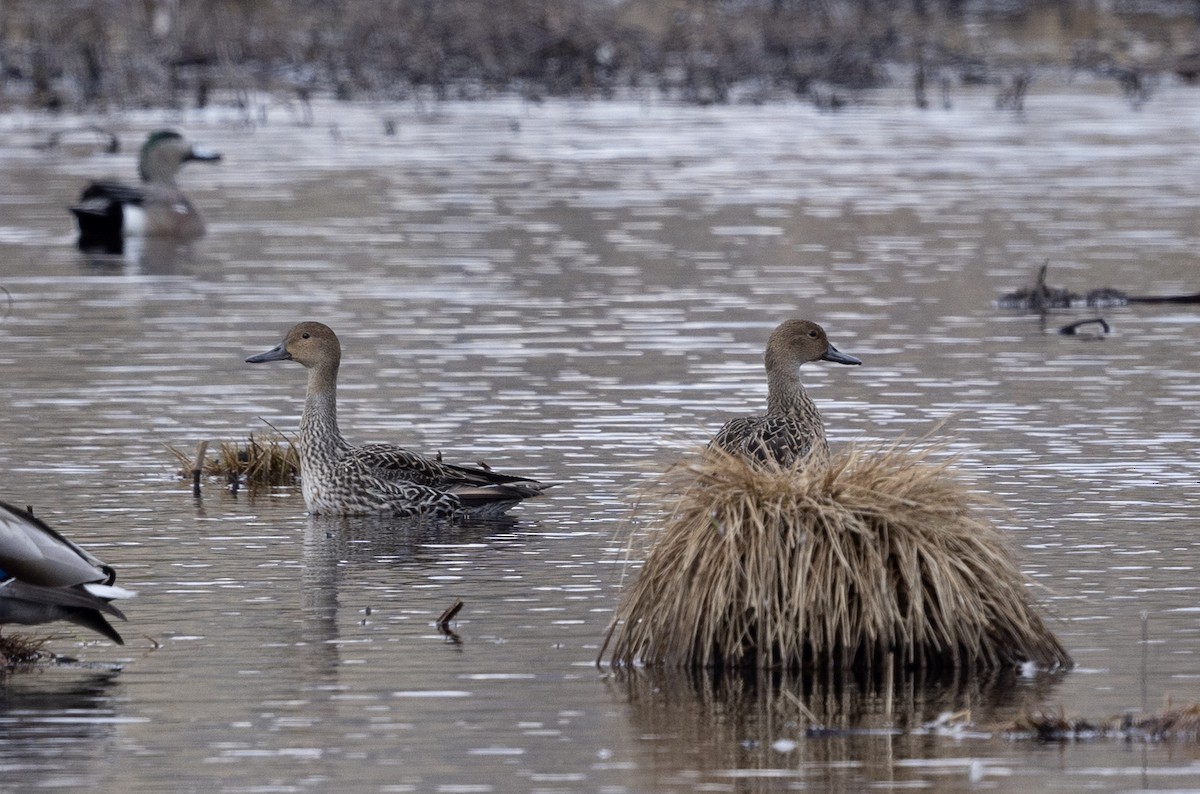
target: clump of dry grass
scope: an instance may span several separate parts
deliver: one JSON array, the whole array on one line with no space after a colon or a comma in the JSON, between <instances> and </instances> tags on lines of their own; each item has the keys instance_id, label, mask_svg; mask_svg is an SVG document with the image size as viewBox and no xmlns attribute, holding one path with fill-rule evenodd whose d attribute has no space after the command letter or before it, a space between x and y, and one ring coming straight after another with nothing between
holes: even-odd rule
<instances>
[{"instance_id":1,"label":"clump of dry grass","mask_svg":"<svg viewBox=\"0 0 1200 794\"><path fill-rule=\"evenodd\" d=\"M17 634L0 635L0 670L9 671L29 667L38 663L47 656L41 650L50 638L42 637L33 637Z\"/></svg>"},{"instance_id":2,"label":"clump of dry grass","mask_svg":"<svg viewBox=\"0 0 1200 794\"><path fill-rule=\"evenodd\" d=\"M675 466L648 496L651 503L665 504L669 512L640 572L610 624L600 656L612 642L612 663L686 667L835 669L847 673L879 672L887 665L934 671L994 669L1027 661L1049 668L1072 665L1070 657L1030 605L1025 581L998 529L979 512L980 500L925 453L894 447L878 451L850 449L825 462L813 458L789 468L751 462L709 449L695 462Z\"/></svg>"},{"instance_id":3,"label":"clump of dry grass","mask_svg":"<svg viewBox=\"0 0 1200 794\"><path fill-rule=\"evenodd\" d=\"M252 432L245 443L221 442L214 457L204 455L200 473L206 476L220 477L230 482L244 483L251 486L290 485L297 481L300 471L299 448L280 433L272 431L268 434L261 434L257 437ZM181 464L180 475L189 479L193 477L196 466L194 457L171 445L166 447L175 455Z\"/></svg>"},{"instance_id":4,"label":"clump of dry grass","mask_svg":"<svg viewBox=\"0 0 1200 794\"><path fill-rule=\"evenodd\" d=\"M1168 707L1160 713L1136 716L1132 715L1095 720L1067 718L1063 712L1024 712L1008 727L1007 732L1016 736L1033 738L1042 741L1060 741L1101 737L1114 737L1155 741L1183 740L1200 741L1200 703L1194 702L1178 708Z\"/></svg>"}]
</instances>

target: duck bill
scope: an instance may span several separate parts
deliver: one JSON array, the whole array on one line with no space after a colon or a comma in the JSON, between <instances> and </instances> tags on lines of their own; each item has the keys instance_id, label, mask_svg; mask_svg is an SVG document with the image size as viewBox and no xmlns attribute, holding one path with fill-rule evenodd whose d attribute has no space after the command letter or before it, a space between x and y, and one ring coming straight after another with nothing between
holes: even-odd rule
<instances>
[{"instance_id":1,"label":"duck bill","mask_svg":"<svg viewBox=\"0 0 1200 794\"><path fill-rule=\"evenodd\" d=\"M839 351L830 343L826 352L821 358L827 361L848 365L859 365L862 363L860 359L843 353Z\"/></svg>"},{"instance_id":2,"label":"duck bill","mask_svg":"<svg viewBox=\"0 0 1200 794\"><path fill-rule=\"evenodd\" d=\"M211 162L220 161L222 157L221 153L201 147L193 146L191 149L187 159L191 161L198 161Z\"/></svg>"},{"instance_id":3,"label":"duck bill","mask_svg":"<svg viewBox=\"0 0 1200 794\"><path fill-rule=\"evenodd\" d=\"M275 361L291 360L292 356L286 349L283 342L269 350L245 359L245 363L259 363Z\"/></svg>"}]
</instances>

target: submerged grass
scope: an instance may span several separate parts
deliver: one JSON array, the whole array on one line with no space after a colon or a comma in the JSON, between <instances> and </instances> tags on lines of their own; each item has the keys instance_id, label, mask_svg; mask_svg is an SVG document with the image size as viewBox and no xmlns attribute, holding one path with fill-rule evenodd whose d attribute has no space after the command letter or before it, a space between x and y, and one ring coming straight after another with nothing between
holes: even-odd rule
<instances>
[{"instance_id":1,"label":"submerged grass","mask_svg":"<svg viewBox=\"0 0 1200 794\"><path fill-rule=\"evenodd\" d=\"M298 447L282 434L272 430L270 434L250 435L245 443L221 442L214 457L201 453L200 472L204 475L253 486L288 485L294 484L299 478L300 467ZM168 450L173 453L182 465L180 475L186 478L193 478L198 460L172 445L167 445Z\"/></svg>"},{"instance_id":2,"label":"submerged grass","mask_svg":"<svg viewBox=\"0 0 1200 794\"><path fill-rule=\"evenodd\" d=\"M1200 703L1192 702L1174 709L1169 704L1163 712L1143 715L1128 715L1097 720L1067 718L1063 712L1024 712L1006 729L1010 734L1045 741L1062 741L1103 737L1157 741L1183 740L1200 741Z\"/></svg>"},{"instance_id":3,"label":"submerged grass","mask_svg":"<svg viewBox=\"0 0 1200 794\"><path fill-rule=\"evenodd\" d=\"M793 467L754 463L710 449L692 463L676 465L647 495L649 502L664 505L668 513L641 570L611 622L600 656L612 645L612 663L687 667L837 669L846 673L877 673L894 664L908 670L989 670L1030 660L1047 669L1072 665L1070 657L1031 606L1023 577L999 530L980 513L980 499L924 453L893 447L882 450L849 449L827 462L811 459Z\"/></svg>"}]
</instances>

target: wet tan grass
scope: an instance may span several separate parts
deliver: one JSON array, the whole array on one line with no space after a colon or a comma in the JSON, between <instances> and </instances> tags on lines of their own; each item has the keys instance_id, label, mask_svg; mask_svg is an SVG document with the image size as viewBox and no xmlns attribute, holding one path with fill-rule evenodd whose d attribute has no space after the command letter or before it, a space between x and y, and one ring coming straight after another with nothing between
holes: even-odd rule
<instances>
[{"instance_id":1,"label":"wet tan grass","mask_svg":"<svg viewBox=\"0 0 1200 794\"><path fill-rule=\"evenodd\" d=\"M244 443L221 442L217 448L215 455L205 455L201 470L203 476L218 477L231 482L235 481L251 486L292 485L299 479L300 467L298 447L279 432L274 431L256 436L253 432ZM195 465L195 457L171 445L167 445L168 450L175 455L181 465L180 475L188 479L192 478Z\"/></svg>"},{"instance_id":2,"label":"wet tan grass","mask_svg":"<svg viewBox=\"0 0 1200 794\"><path fill-rule=\"evenodd\" d=\"M925 453L895 447L873 451L850 449L826 461L788 468L758 464L709 450L692 462L675 466L642 501L662 506L665 517L641 568L611 622L600 656L612 645L612 663L686 667L838 669L847 673L882 670L886 666L928 670L981 670L1031 661L1048 668L1071 665L1070 657L1030 604L1026 583L999 529L982 515L980 500Z\"/></svg>"},{"instance_id":3,"label":"wet tan grass","mask_svg":"<svg viewBox=\"0 0 1200 794\"><path fill-rule=\"evenodd\" d=\"M0 670L10 671L35 665L47 656L41 651L45 644L49 641L49 637L34 637L17 634L0 635Z\"/></svg>"}]
</instances>

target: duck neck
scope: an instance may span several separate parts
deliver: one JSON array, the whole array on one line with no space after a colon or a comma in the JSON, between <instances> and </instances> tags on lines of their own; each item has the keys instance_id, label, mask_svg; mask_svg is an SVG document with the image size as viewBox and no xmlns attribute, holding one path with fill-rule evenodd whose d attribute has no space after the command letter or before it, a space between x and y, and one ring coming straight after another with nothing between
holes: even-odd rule
<instances>
[{"instance_id":1,"label":"duck neck","mask_svg":"<svg viewBox=\"0 0 1200 794\"><path fill-rule=\"evenodd\" d=\"M327 459L336 458L348 446L341 434L338 426L336 405L337 367L328 368L314 367L309 369L305 406L300 425L300 438L303 455L310 459Z\"/></svg>"},{"instance_id":2,"label":"duck neck","mask_svg":"<svg viewBox=\"0 0 1200 794\"><path fill-rule=\"evenodd\" d=\"M180 165L168 159L165 152L155 150L144 155L139 165L139 174L144 184L157 184L172 187L176 187L175 177Z\"/></svg>"},{"instance_id":3,"label":"duck neck","mask_svg":"<svg viewBox=\"0 0 1200 794\"><path fill-rule=\"evenodd\" d=\"M809 395L801 383L795 368L784 369L773 369L768 371L768 416L784 417L801 422L808 426L816 437L824 439L824 423L816 404Z\"/></svg>"}]
</instances>

